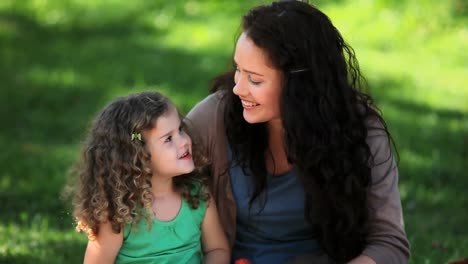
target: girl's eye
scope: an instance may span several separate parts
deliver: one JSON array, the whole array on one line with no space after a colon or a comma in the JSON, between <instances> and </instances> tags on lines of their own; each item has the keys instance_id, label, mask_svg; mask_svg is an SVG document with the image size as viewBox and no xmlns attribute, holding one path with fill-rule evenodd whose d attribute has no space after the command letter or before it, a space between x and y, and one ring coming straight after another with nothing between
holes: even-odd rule
<instances>
[{"instance_id":1,"label":"girl's eye","mask_svg":"<svg viewBox=\"0 0 468 264\"><path fill-rule=\"evenodd\" d=\"M167 143L167 142L171 142L172 140L172 136L168 136L165 140L164 142Z\"/></svg>"},{"instance_id":2,"label":"girl's eye","mask_svg":"<svg viewBox=\"0 0 468 264\"><path fill-rule=\"evenodd\" d=\"M236 66L235 70L236 72L240 72L240 69Z\"/></svg>"}]
</instances>

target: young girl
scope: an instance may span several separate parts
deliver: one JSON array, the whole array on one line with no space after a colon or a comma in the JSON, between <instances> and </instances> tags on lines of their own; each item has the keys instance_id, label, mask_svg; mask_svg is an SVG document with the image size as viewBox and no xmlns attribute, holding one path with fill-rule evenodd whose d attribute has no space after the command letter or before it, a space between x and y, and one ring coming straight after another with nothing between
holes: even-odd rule
<instances>
[{"instance_id":1,"label":"young girl","mask_svg":"<svg viewBox=\"0 0 468 264\"><path fill-rule=\"evenodd\" d=\"M156 92L146 92L117 99L106 107L98 116L93 125L84 146L83 158L78 167L79 174L74 197L74 215L78 221L77 230L86 232L89 239L83 263L202 263L228 263L230 258L228 244L220 225L215 204L204 187L200 171L194 168L200 162L192 159L192 139L186 134L178 112L169 99Z\"/></svg>"}]
</instances>

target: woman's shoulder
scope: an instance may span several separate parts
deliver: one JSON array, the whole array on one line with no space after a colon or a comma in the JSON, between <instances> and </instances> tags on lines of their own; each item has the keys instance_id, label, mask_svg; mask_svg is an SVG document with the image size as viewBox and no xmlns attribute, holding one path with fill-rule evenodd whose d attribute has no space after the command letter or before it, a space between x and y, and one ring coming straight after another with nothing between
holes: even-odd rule
<instances>
[{"instance_id":1,"label":"woman's shoulder","mask_svg":"<svg viewBox=\"0 0 468 264\"><path fill-rule=\"evenodd\" d=\"M372 157L372 164L373 172L372 174L373 178L373 182L379 182L388 176L390 176L385 174L391 170L396 168L396 164L393 153L392 146L392 139L389 133L385 123L381 118L374 116L366 120L367 132L367 136L366 141L369 147L370 152Z\"/></svg>"},{"instance_id":2,"label":"woman's shoulder","mask_svg":"<svg viewBox=\"0 0 468 264\"><path fill-rule=\"evenodd\" d=\"M371 131L371 134L375 133L375 131L381 131L385 129L384 123L381 117L376 115L371 115L367 117L366 117L364 121L367 128L370 133Z\"/></svg>"},{"instance_id":3,"label":"woman's shoulder","mask_svg":"<svg viewBox=\"0 0 468 264\"><path fill-rule=\"evenodd\" d=\"M216 92L211 94L206 97L195 105L192 109L188 114L189 115L186 116L191 117L199 115L207 115L216 113L221 108L222 108L224 100L223 99L226 93L225 91L218 91Z\"/></svg>"},{"instance_id":4,"label":"woman's shoulder","mask_svg":"<svg viewBox=\"0 0 468 264\"><path fill-rule=\"evenodd\" d=\"M224 98L226 93L225 91L218 91L208 96L193 107L186 117L186 121L187 127L193 137L199 140L202 145L210 152L215 142L224 131L224 108L225 102Z\"/></svg>"}]
</instances>

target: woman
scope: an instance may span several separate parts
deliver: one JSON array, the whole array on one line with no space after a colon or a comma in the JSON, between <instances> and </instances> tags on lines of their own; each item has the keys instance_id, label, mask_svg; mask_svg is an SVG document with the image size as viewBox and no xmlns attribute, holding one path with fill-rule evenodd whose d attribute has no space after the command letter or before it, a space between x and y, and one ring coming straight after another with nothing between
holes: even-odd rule
<instances>
[{"instance_id":1,"label":"woman","mask_svg":"<svg viewBox=\"0 0 468 264\"><path fill-rule=\"evenodd\" d=\"M188 116L212 164L211 170L212 192L219 209L220 219L232 248L232 260L244 258L254 263L281 263L298 260L345 263L407 263L409 256L409 244L405 234L398 186L398 172L391 149L390 137L384 121L369 96L360 90L361 75L352 48L348 46L325 14L307 3L295 1L283 1L251 9L242 19L242 32L237 42L234 57L234 69L216 78L211 89L212 94L194 107Z\"/></svg>"}]
</instances>

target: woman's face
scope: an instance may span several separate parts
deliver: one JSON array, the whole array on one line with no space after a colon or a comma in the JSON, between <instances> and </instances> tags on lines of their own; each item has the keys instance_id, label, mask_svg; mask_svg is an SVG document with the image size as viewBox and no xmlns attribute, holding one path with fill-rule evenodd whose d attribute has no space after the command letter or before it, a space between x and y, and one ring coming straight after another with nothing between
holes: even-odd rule
<instances>
[{"instance_id":1,"label":"woman's face","mask_svg":"<svg viewBox=\"0 0 468 264\"><path fill-rule=\"evenodd\" d=\"M274 122L281 121L280 116L280 96L282 88L282 72L272 67L268 60L267 54L262 49L255 45L253 41L243 32L237 42L234 59L237 66L234 79L235 83L233 91L241 100L243 108L243 117L249 123Z\"/></svg>"}]
</instances>

